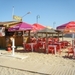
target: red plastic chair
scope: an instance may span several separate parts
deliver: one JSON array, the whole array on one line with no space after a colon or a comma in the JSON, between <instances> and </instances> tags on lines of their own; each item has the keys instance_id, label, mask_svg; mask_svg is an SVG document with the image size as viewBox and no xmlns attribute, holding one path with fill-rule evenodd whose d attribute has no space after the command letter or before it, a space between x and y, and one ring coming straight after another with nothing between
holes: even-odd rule
<instances>
[{"instance_id":1,"label":"red plastic chair","mask_svg":"<svg viewBox=\"0 0 75 75\"><path fill-rule=\"evenodd\" d=\"M58 42L59 40L59 38L54 38L54 40L53 38L54 42Z\"/></svg>"},{"instance_id":2,"label":"red plastic chair","mask_svg":"<svg viewBox=\"0 0 75 75\"><path fill-rule=\"evenodd\" d=\"M43 50L43 52L46 52L46 43L40 42L38 42L37 45L37 50L40 50L38 51Z\"/></svg>"},{"instance_id":3,"label":"red plastic chair","mask_svg":"<svg viewBox=\"0 0 75 75\"><path fill-rule=\"evenodd\" d=\"M68 48L68 57L70 54L74 54L74 53L72 46L71 48Z\"/></svg>"},{"instance_id":4,"label":"red plastic chair","mask_svg":"<svg viewBox=\"0 0 75 75\"><path fill-rule=\"evenodd\" d=\"M65 48L65 46L64 42L60 42L61 44L61 48Z\"/></svg>"},{"instance_id":5,"label":"red plastic chair","mask_svg":"<svg viewBox=\"0 0 75 75\"><path fill-rule=\"evenodd\" d=\"M33 48L34 52L38 52L38 46L36 42L34 45L33 43Z\"/></svg>"},{"instance_id":6,"label":"red plastic chair","mask_svg":"<svg viewBox=\"0 0 75 75\"><path fill-rule=\"evenodd\" d=\"M52 45L54 43L52 41L48 41L48 45Z\"/></svg>"},{"instance_id":7,"label":"red plastic chair","mask_svg":"<svg viewBox=\"0 0 75 75\"><path fill-rule=\"evenodd\" d=\"M54 47L49 46L48 49L48 53L56 54L55 53Z\"/></svg>"},{"instance_id":8,"label":"red plastic chair","mask_svg":"<svg viewBox=\"0 0 75 75\"><path fill-rule=\"evenodd\" d=\"M57 47L56 45L56 51L60 53L58 54L61 54L61 45L57 44L56 43Z\"/></svg>"},{"instance_id":9,"label":"red plastic chair","mask_svg":"<svg viewBox=\"0 0 75 75\"><path fill-rule=\"evenodd\" d=\"M25 51L31 51L32 49L31 50L31 45L28 44L30 43L25 43L24 45Z\"/></svg>"}]
</instances>

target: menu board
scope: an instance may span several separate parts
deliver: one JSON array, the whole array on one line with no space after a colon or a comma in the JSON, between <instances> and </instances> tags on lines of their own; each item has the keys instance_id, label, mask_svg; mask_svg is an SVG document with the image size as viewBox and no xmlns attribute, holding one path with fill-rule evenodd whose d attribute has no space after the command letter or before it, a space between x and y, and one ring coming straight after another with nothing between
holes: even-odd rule
<instances>
[{"instance_id":1,"label":"menu board","mask_svg":"<svg viewBox=\"0 0 75 75\"><path fill-rule=\"evenodd\" d=\"M5 27L0 27L0 36L5 36Z\"/></svg>"}]
</instances>

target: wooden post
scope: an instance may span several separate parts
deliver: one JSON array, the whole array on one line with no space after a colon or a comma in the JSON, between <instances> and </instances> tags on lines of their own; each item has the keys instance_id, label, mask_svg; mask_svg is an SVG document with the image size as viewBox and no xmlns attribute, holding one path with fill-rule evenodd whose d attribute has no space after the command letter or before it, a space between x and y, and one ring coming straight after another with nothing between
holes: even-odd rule
<instances>
[{"instance_id":1,"label":"wooden post","mask_svg":"<svg viewBox=\"0 0 75 75\"><path fill-rule=\"evenodd\" d=\"M29 40L29 44L30 42L30 29L28 34Z\"/></svg>"},{"instance_id":2,"label":"wooden post","mask_svg":"<svg viewBox=\"0 0 75 75\"><path fill-rule=\"evenodd\" d=\"M48 40L47 31L46 34L46 53L48 53Z\"/></svg>"},{"instance_id":3,"label":"wooden post","mask_svg":"<svg viewBox=\"0 0 75 75\"><path fill-rule=\"evenodd\" d=\"M63 32L62 34L62 42L63 40Z\"/></svg>"}]
</instances>

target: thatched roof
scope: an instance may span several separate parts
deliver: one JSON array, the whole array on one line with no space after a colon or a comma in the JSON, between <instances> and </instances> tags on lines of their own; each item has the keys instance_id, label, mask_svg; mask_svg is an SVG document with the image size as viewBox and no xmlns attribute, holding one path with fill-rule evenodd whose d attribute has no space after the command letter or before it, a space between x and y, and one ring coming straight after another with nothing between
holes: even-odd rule
<instances>
[{"instance_id":1,"label":"thatched roof","mask_svg":"<svg viewBox=\"0 0 75 75\"><path fill-rule=\"evenodd\" d=\"M7 21L3 22L0 22L0 25L4 25L4 24L16 22L14 21Z\"/></svg>"},{"instance_id":2,"label":"thatched roof","mask_svg":"<svg viewBox=\"0 0 75 75\"><path fill-rule=\"evenodd\" d=\"M45 28L36 32L39 33L47 33L56 34L57 32L53 29Z\"/></svg>"},{"instance_id":3,"label":"thatched roof","mask_svg":"<svg viewBox=\"0 0 75 75\"><path fill-rule=\"evenodd\" d=\"M56 29L55 31L59 33L63 33L63 31L59 30Z\"/></svg>"}]
</instances>

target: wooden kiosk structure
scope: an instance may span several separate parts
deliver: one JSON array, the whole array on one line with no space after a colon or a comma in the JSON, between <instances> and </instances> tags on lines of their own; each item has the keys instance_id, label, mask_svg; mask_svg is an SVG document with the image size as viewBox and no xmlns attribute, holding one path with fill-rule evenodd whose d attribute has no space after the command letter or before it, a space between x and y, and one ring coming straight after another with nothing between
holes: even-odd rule
<instances>
[{"instance_id":1,"label":"wooden kiosk structure","mask_svg":"<svg viewBox=\"0 0 75 75\"><path fill-rule=\"evenodd\" d=\"M11 43L9 38L15 34L15 32L9 32L8 29L10 27L20 23L21 22L13 21L8 21L6 22L0 22L0 48L6 48L7 45L11 45L9 44ZM15 45L18 46L22 46L23 44L22 45L23 41L23 37L20 35L21 36L16 36L15 39ZM20 34L20 33L19 32L19 34ZM18 40L19 40L19 41L18 42Z\"/></svg>"}]
</instances>

